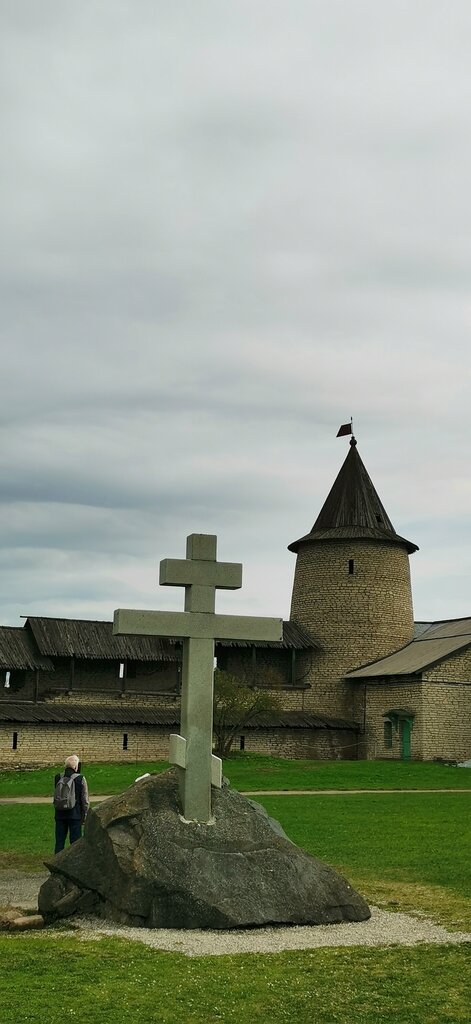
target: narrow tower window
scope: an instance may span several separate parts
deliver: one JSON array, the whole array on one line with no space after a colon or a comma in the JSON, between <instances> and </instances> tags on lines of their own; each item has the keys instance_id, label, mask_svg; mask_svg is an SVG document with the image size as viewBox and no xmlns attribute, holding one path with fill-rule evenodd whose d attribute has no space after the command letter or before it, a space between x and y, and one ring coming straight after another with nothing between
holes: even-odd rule
<instances>
[{"instance_id":1,"label":"narrow tower window","mask_svg":"<svg viewBox=\"0 0 471 1024\"><path fill-rule=\"evenodd\" d=\"M10 688L10 674L11 674L9 670L8 669L5 673L5 678L4 687L6 688Z\"/></svg>"},{"instance_id":2,"label":"narrow tower window","mask_svg":"<svg viewBox=\"0 0 471 1024\"><path fill-rule=\"evenodd\" d=\"M128 735L129 734L125 733L123 735L123 749L124 751L128 750Z\"/></svg>"},{"instance_id":3,"label":"narrow tower window","mask_svg":"<svg viewBox=\"0 0 471 1024\"><path fill-rule=\"evenodd\" d=\"M13 732L12 741L12 749L16 751L18 744L18 734L15 730L15 732Z\"/></svg>"},{"instance_id":4,"label":"narrow tower window","mask_svg":"<svg viewBox=\"0 0 471 1024\"><path fill-rule=\"evenodd\" d=\"M348 564L348 571L349 575L353 575L354 573L354 561L353 559L349 559Z\"/></svg>"},{"instance_id":5,"label":"narrow tower window","mask_svg":"<svg viewBox=\"0 0 471 1024\"><path fill-rule=\"evenodd\" d=\"M120 662L119 667L119 679L124 679L125 673L125 666L124 662Z\"/></svg>"},{"instance_id":6,"label":"narrow tower window","mask_svg":"<svg viewBox=\"0 0 471 1024\"><path fill-rule=\"evenodd\" d=\"M240 750L243 751L245 750L245 736L241 735L243 736L240 736Z\"/></svg>"},{"instance_id":7,"label":"narrow tower window","mask_svg":"<svg viewBox=\"0 0 471 1024\"><path fill-rule=\"evenodd\" d=\"M392 748L392 722L389 720L385 720L384 725L384 747L388 749Z\"/></svg>"}]
</instances>

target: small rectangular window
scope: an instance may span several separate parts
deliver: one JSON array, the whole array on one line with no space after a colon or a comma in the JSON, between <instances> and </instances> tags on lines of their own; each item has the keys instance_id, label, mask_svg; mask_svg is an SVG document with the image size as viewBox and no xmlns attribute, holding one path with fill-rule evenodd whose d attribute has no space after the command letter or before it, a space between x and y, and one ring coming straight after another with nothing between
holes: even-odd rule
<instances>
[{"instance_id":1,"label":"small rectangular window","mask_svg":"<svg viewBox=\"0 0 471 1024\"><path fill-rule=\"evenodd\" d=\"M354 573L354 561L353 559L349 559L348 566L348 571L349 575L353 575Z\"/></svg>"},{"instance_id":2,"label":"small rectangular window","mask_svg":"<svg viewBox=\"0 0 471 1024\"><path fill-rule=\"evenodd\" d=\"M10 688L10 674L11 674L9 670L8 669L5 673L5 678L4 687L6 688Z\"/></svg>"},{"instance_id":3,"label":"small rectangular window","mask_svg":"<svg viewBox=\"0 0 471 1024\"><path fill-rule=\"evenodd\" d=\"M128 735L129 734L125 733L123 735L123 750L128 750Z\"/></svg>"},{"instance_id":4,"label":"small rectangular window","mask_svg":"<svg viewBox=\"0 0 471 1024\"><path fill-rule=\"evenodd\" d=\"M385 748L390 749L392 748L392 722L388 720L385 720L384 725L384 744Z\"/></svg>"},{"instance_id":5,"label":"small rectangular window","mask_svg":"<svg viewBox=\"0 0 471 1024\"><path fill-rule=\"evenodd\" d=\"M240 739L239 748L242 751L246 750L245 749L245 736L240 736Z\"/></svg>"},{"instance_id":6,"label":"small rectangular window","mask_svg":"<svg viewBox=\"0 0 471 1024\"><path fill-rule=\"evenodd\" d=\"M125 666L124 662L120 662L119 667L119 679L124 679L125 673Z\"/></svg>"},{"instance_id":7,"label":"small rectangular window","mask_svg":"<svg viewBox=\"0 0 471 1024\"><path fill-rule=\"evenodd\" d=\"M18 734L15 730L15 732L13 732L12 741L12 749L16 751L18 744Z\"/></svg>"}]
</instances>

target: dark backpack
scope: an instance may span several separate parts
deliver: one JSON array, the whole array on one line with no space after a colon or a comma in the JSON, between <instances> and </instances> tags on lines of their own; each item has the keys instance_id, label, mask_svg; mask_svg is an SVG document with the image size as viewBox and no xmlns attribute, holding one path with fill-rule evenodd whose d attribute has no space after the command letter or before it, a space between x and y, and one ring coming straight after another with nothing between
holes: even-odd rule
<instances>
[{"instance_id":1,"label":"dark backpack","mask_svg":"<svg viewBox=\"0 0 471 1024\"><path fill-rule=\"evenodd\" d=\"M75 780L79 777L79 773L74 773L69 776L64 774L60 776L55 787L53 803L56 810L70 810L74 808L76 804L76 795Z\"/></svg>"}]
</instances>

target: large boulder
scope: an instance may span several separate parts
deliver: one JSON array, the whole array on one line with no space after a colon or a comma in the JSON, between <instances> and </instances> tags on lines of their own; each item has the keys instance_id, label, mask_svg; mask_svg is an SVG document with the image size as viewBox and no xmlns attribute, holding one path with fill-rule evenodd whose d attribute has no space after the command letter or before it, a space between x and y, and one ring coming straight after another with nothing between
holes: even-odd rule
<instances>
[{"instance_id":1,"label":"large boulder","mask_svg":"<svg viewBox=\"0 0 471 1024\"><path fill-rule=\"evenodd\" d=\"M89 813L83 838L45 863L51 874L39 891L39 912L49 921L74 914L93 913L116 922L149 927L227 929L279 924L305 925L367 920L371 914L365 902L337 872L292 844L262 809L226 785L212 791L214 821L208 824L189 823L181 817L176 769L143 779L119 795L102 803Z\"/></svg>"}]
</instances>

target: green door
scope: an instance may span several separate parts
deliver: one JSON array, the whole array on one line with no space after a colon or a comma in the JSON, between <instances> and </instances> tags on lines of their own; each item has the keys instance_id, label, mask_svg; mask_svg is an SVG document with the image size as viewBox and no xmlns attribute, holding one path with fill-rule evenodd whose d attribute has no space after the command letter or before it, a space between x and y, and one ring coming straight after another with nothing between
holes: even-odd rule
<instances>
[{"instance_id":1,"label":"green door","mask_svg":"<svg viewBox=\"0 0 471 1024\"><path fill-rule=\"evenodd\" d=\"M409 760L411 756L411 720L406 718L400 720L400 732L401 754L401 759Z\"/></svg>"}]
</instances>

